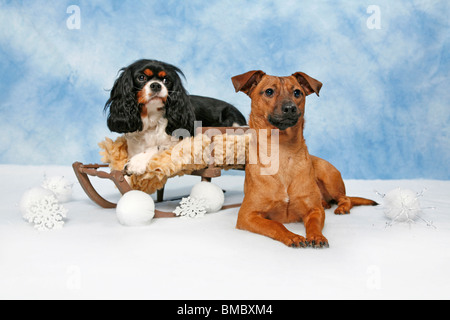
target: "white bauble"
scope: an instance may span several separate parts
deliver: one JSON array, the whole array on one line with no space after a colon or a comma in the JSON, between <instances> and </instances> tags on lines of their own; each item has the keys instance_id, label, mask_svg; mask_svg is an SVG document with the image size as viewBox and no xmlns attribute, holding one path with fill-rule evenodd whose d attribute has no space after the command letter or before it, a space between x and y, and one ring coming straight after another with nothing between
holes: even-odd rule
<instances>
[{"instance_id":1,"label":"white bauble","mask_svg":"<svg viewBox=\"0 0 450 320\"><path fill-rule=\"evenodd\" d=\"M69 180L62 176L55 176L51 177L45 177L45 178L42 184L42 187L49 190L53 192L58 201L62 203L70 201L72 195L72 191L73 183L69 181Z\"/></svg>"},{"instance_id":2,"label":"white bauble","mask_svg":"<svg viewBox=\"0 0 450 320\"><path fill-rule=\"evenodd\" d=\"M224 203L224 193L220 187L210 182L203 181L196 184L191 190L190 197L195 199L204 200L204 205L206 212L210 213L219 211L222 207Z\"/></svg>"},{"instance_id":3,"label":"white bauble","mask_svg":"<svg viewBox=\"0 0 450 320\"><path fill-rule=\"evenodd\" d=\"M123 195L117 204L116 210L116 214L119 221L122 225L129 226L139 226L148 225L152 220L155 214L155 207L154 202L150 195L144 192L137 190L131 190Z\"/></svg>"}]
</instances>

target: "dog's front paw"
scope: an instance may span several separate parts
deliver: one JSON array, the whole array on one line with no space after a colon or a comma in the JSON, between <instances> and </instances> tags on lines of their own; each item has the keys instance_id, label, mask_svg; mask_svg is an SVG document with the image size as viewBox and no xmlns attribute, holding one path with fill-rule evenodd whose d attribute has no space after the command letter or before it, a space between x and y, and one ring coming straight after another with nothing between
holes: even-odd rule
<instances>
[{"instance_id":1,"label":"dog's front paw","mask_svg":"<svg viewBox=\"0 0 450 320\"><path fill-rule=\"evenodd\" d=\"M135 163L131 161L127 163L124 168L125 172L129 175L142 175L145 171L146 167L147 166L141 163Z\"/></svg>"},{"instance_id":2,"label":"dog's front paw","mask_svg":"<svg viewBox=\"0 0 450 320\"><path fill-rule=\"evenodd\" d=\"M281 239L281 243L282 242L288 246L291 247L295 248L302 247L306 247L306 239L302 236L295 234L291 233L293 234L290 234L283 239Z\"/></svg>"},{"instance_id":3,"label":"dog's front paw","mask_svg":"<svg viewBox=\"0 0 450 320\"><path fill-rule=\"evenodd\" d=\"M308 236L306 239L306 243L308 247L319 248L323 248L323 247L327 248L329 247L328 240L322 235L315 235L311 236Z\"/></svg>"},{"instance_id":4,"label":"dog's front paw","mask_svg":"<svg viewBox=\"0 0 450 320\"><path fill-rule=\"evenodd\" d=\"M125 171L130 175L134 174L139 175L145 174L149 160L152 157L145 153L141 153L132 157L129 162L125 165Z\"/></svg>"}]
</instances>

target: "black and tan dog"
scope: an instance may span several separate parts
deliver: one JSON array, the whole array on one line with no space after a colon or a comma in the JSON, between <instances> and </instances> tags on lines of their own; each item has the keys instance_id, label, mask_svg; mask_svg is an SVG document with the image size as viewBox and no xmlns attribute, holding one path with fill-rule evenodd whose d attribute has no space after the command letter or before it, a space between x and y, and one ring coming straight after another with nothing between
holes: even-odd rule
<instances>
[{"instance_id":1,"label":"black and tan dog","mask_svg":"<svg viewBox=\"0 0 450 320\"><path fill-rule=\"evenodd\" d=\"M194 135L195 121L201 121L203 127L217 126L221 127L232 126L241 126L246 124L246 119L236 107L221 100L188 94L182 82L183 72L177 67L167 63L155 60L141 59L120 70L120 75L116 80L104 109L108 113L107 124L110 130L119 133L123 133L127 141L129 162L126 167L129 174L143 174L150 159L158 152L169 148L179 142L171 136L178 130L185 129L190 135Z\"/></svg>"},{"instance_id":2,"label":"black and tan dog","mask_svg":"<svg viewBox=\"0 0 450 320\"><path fill-rule=\"evenodd\" d=\"M245 196L238 217L237 228L250 231L267 236L293 247L328 247L328 241L322 234L325 218L324 207L329 208L331 203L337 203L336 214L347 214L354 205L377 205L374 201L362 198L346 196L345 186L339 171L327 161L309 154L303 137L305 102L306 96L312 93L318 94L323 84L300 71L287 77L267 76L263 71L257 70L233 77L232 81L236 90L246 93L252 99L249 126L257 132L266 129L268 141L272 139L274 131L278 135L279 143L278 171L274 174L262 174L262 169L267 168L267 163L262 162L259 154L256 163L247 163L244 188ZM282 223L303 221L306 229L306 238L289 231ZM261 148L261 134L259 134L257 149Z\"/></svg>"}]
</instances>

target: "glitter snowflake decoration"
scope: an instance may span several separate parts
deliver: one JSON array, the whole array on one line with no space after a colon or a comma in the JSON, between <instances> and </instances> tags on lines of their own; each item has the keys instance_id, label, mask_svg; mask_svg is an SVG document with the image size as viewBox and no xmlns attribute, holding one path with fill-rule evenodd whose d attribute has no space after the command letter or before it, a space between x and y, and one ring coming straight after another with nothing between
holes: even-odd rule
<instances>
[{"instance_id":1,"label":"glitter snowflake decoration","mask_svg":"<svg viewBox=\"0 0 450 320\"><path fill-rule=\"evenodd\" d=\"M408 189L397 188L390 191L386 194L376 193L384 199L384 214L390 221L386 223L386 227L390 227L395 223L405 222L411 224L415 222L415 220L419 219L425 222L429 226L436 228L432 221L428 221L421 217L422 209L435 209L432 207L424 208L420 206L419 198L422 197L426 189L419 193L417 193Z\"/></svg>"},{"instance_id":2,"label":"glitter snowflake decoration","mask_svg":"<svg viewBox=\"0 0 450 320\"><path fill-rule=\"evenodd\" d=\"M25 210L23 217L29 222L33 224L36 229L40 230L44 230L57 229L62 227L64 223L63 218L65 218L67 213L67 209L60 205L54 195L47 195L33 201L29 203Z\"/></svg>"},{"instance_id":3,"label":"glitter snowflake decoration","mask_svg":"<svg viewBox=\"0 0 450 320\"><path fill-rule=\"evenodd\" d=\"M205 215L206 211L206 207L205 200L201 199L194 198L189 196L189 197L182 198L179 205L174 211L174 213L178 216L188 217L192 218L197 217L201 217Z\"/></svg>"}]
</instances>

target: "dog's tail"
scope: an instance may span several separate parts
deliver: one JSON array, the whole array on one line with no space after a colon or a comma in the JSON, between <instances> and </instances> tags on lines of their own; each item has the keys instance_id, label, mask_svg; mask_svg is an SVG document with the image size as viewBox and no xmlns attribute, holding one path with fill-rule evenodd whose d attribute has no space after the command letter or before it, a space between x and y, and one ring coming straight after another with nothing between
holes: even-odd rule
<instances>
[{"instance_id":1,"label":"dog's tail","mask_svg":"<svg viewBox=\"0 0 450 320\"><path fill-rule=\"evenodd\" d=\"M374 206L379 205L378 203L372 200L364 198L358 197L348 197L351 201L352 206L362 206L360 205Z\"/></svg>"}]
</instances>

